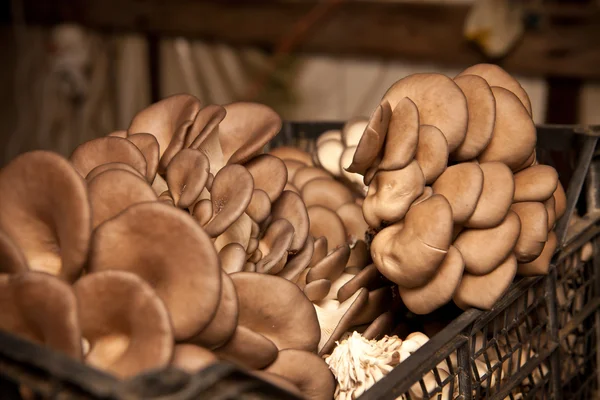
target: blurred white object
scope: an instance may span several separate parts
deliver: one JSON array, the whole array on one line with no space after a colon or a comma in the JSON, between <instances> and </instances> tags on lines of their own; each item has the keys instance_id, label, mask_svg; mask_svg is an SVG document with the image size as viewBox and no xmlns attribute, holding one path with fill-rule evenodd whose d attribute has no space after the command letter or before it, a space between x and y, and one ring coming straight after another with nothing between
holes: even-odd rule
<instances>
[{"instance_id":1,"label":"blurred white object","mask_svg":"<svg viewBox=\"0 0 600 400\"><path fill-rule=\"evenodd\" d=\"M477 0L469 12L464 25L464 34L466 38L476 43L488 57L496 58L500 58L506 55L524 32L523 10L520 2L508 0Z\"/></svg>"}]
</instances>

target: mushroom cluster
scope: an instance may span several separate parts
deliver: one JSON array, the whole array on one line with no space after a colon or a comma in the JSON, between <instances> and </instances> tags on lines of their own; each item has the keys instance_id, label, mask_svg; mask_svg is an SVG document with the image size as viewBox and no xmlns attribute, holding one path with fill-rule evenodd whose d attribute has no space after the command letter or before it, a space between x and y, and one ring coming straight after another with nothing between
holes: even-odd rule
<instances>
[{"instance_id":1,"label":"mushroom cluster","mask_svg":"<svg viewBox=\"0 0 600 400\"><path fill-rule=\"evenodd\" d=\"M516 274L535 275L547 273L550 259L557 245L553 227L565 210L565 194L555 169L536 162L536 132L528 96L519 83L501 68L490 64L479 64L467 69L454 78L432 73L410 75L396 82L384 95L381 102L369 119L346 172L362 175L368 190L362 205L362 211L372 237L370 252L377 269L387 278L396 284L404 304L415 314L427 314L452 300L461 308L475 307L488 310L507 289Z\"/></svg>"},{"instance_id":2,"label":"mushroom cluster","mask_svg":"<svg viewBox=\"0 0 600 400\"><path fill-rule=\"evenodd\" d=\"M173 95L137 113L128 129L80 144L68 159L48 151L33 151L19 156L0 171L0 288L0 328L54 349L124 379L147 370L172 366L194 372L219 359L231 361L287 390L310 399L332 399L335 379L318 353L322 338L318 315L336 325L348 314L323 306L320 314L306 294L319 291L319 282L341 275L351 253L344 234L340 243L330 240L335 253L329 254L326 240L314 241L309 225L310 215L299 193L285 189L289 173L282 159L263 153L263 147L281 130L281 119L270 107L253 103L203 106L190 95ZM368 292L359 288L347 295L368 304ZM373 320L363 316L358 322Z\"/></svg>"}]
</instances>

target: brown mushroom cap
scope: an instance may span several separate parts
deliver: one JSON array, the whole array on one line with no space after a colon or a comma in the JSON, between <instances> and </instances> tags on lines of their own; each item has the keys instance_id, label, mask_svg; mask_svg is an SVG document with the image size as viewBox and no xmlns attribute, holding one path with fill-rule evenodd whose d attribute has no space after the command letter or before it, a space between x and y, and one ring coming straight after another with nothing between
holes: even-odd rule
<instances>
[{"instance_id":1,"label":"brown mushroom cap","mask_svg":"<svg viewBox=\"0 0 600 400\"><path fill-rule=\"evenodd\" d=\"M271 201L267 193L259 189L254 189L251 200L245 212L252 218L252 220L258 223L262 223L269 218L271 210Z\"/></svg>"},{"instance_id":2,"label":"brown mushroom cap","mask_svg":"<svg viewBox=\"0 0 600 400\"><path fill-rule=\"evenodd\" d=\"M82 356L81 339L77 301L71 287L57 278L45 273L29 272L9 274L0 274L0 329L18 336L61 352L74 359L81 360Z\"/></svg>"},{"instance_id":3,"label":"brown mushroom cap","mask_svg":"<svg viewBox=\"0 0 600 400\"><path fill-rule=\"evenodd\" d=\"M300 195L293 192L285 190L271 207L271 215L273 220L280 219L284 219L290 222L294 229L294 236L292 241L288 250L291 252L296 252L303 248L309 233L309 215Z\"/></svg>"},{"instance_id":4,"label":"brown mushroom cap","mask_svg":"<svg viewBox=\"0 0 600 400\"><path fill-rule=\"evenodd\" d=\"M370 252L367 243L363 240L356 240L351 248L351 252L350 257L346 265L346 269L351 268L356 268L359 270L361 270L368 265L371 261L370 256Z\"/></svg>"},{"instance_id":5,"label":"brown mushroom cap","mask_svg":"<svg viewBox=\"0 0 600 400\"><path fill-rule=\"evenodd\" d=\"M138 171L128 164L123 163L119 162L112 162L108 163L99 165L91 170L85 178L88 182L98 175L106 171L115 169L122 170L132 173L141 178L145 179L145 177L141 175Z\"/></svg>"},{"instance_id":6,"label":"brown mushroom cap","mask_svg":"<svg viewBox=\"0 0 600 400\"><path fill-rule=\"evenodd\" d=\"M484 275L475 275L465 272L459 285L453 297L454 302L461 308L465 309L469 307L474 307L486 310L490 309L501 297L507 291L515 276L517 269L517 263L514 255L510 254L499 266L489 273Z\"/></svg>"},{"instance_id":7,"label":"brown mushroom cap","mask_svg":"<svg viewBox=\"0 0 600 400\"><path fill-rule=\"evenodd\" d=\"M389 286L384 286L369 292L367 301L364 307L356 314L352 320L352 325L363 325L371 322L388 309L392 301L392 288Z\"/></svg>"},{"instance_id":8,"label":"brown mushroom cap","mask_svg":"<svg viewBox=\"0 0 600 400\"><path fill-rule=\"evenodd\" d=\"M385 285L385 280L381 275L374 264L370 264L353 276L338 289L336 297L339 302L344 302L362 288L373 291Z\"/></svg>"},{"instance_id":9,"label":"brown mushroom cap","mask_svg":"<svg viewBox=\"0 0 600 400\"><path fill-rule=\"evenodd\" d=\"M127 133L131 135L142 132L154 135L157 139L159 146L161 159L177 130L184 123L194 120L201 107L200 101L193 96L186 94L178 94L166 98L138 112L131 122Z\"/></svg>"},{"instance_id":10,"label":"brown mushroom cap","mask_svg":"<svg viewBox=\"0 0 600 400\"><path fill-rule=\"evenodd\" d=\"M0 230L0 275L6 273L11 274L15 273L26 272L29 268L26 260L21 250L6 233Z\"/></svg>"},{"instance_id":11,"label":"brown mushroom cap","mask_svg":"<svg viewBox=\"0 0 600 400\"><path fill-rule=\"evenodd\" d=\"M287 170L288 182L293 181L295 174L300 168L303 168L307 166L307 165L299 161L295 160L282 159L285 165Z\"/></svg>"},{"instance_id":12,"label":"brown mushroom cap","mask_svg":"<svg viewBox=\"0 0 600 400\"><path fill-rule=\"evenodd\" d=\"M357 203L351 202L343 205L336 210L336 212L342 221L346 231L348 243L354 245L357 241L365 239L365 234L369 227L364 218L361 207L356 204Z\"/></svg>"},{"instance_id":13,"label":"brown mushroom cap","mask_svg":"<svg viewBox=\"0 0 600 400\"><path fill-rule=\"evenodd\" d=\"M333 211L338 209L345 204L354 202L354 198L351 191L343 184L337 181L327 178L318 178L310 181L304 185L301 191L302 199L306 205L306 207L314 206L316 205L325 207Z\"/></svg>"},{"instance_id":14,"label":"brown mushroom cap","mask_svg":"<svg viewBox=\"0 0 600 400\"><path fill-rule=\"evenodd\" d=\"M0 228L22 252L30 269L50 273L70 282L74 281L80 274L88 252L91 233L91 215L85 182L68 161L57 154L45 151L33 151L18 156L0 170Z\"/></svg>"},{"instance_id":15,"label":"brown mushroom cap","mask_svg":"<svg viewBox=\"0 0 600 400\"><path fill-rule=\"evenodd\" d=\"M505 218L512 202L514 191L514 181L512 172L506 165L500 162L487 162L478 164L483 174L483 188L479 200L473 213L465 224L466 227L473 228L491 228L501 223Z\"/></svg>"},{"instance_id":16,"label":"brown mushroom cap","mask_svg":"<svg viewBox=\"0 0 600 400\"><path fill-rule=\"evenodd\" d=\"M187 341L210 349L214 349L223 345L231 339L238 324L239 311L239 307L237 295L233 282L226 272L222 270L221 275L221 290L220 299L216 313L213 318L206 327L199 332L196 336Z\"/></svg>"},{"instance_id":17,"label":"brown mushroom cap","mask_svg":"<svg viewBox=\"0 0 600 400\"><path fill-rule=\"evenodd\" d=\"M129 136L126 138L130 141L141 151L146 161L146 172L145 176L148 182L153 182L157 172L160 158L160 151L158 142L155 136L147 133L138 133Z\"/></svg>"},{"instance_id":18,"label":"brown mushroom cap","mask_svg":"<svg viewBox=\"0 0 600 400\"><path fill-rule=\"evenodd\" d=\"M224 107L219 105L210 104L200 110L196 115L192 125L189 129L183 144L184 148L200 149L204 143L210 137L214 135L218 138L218 126L225 117L227 113Z\"/></svg>"},{"instance_id":19,"label":"brown mushroom cap","mask_svg":"<svg viewBox=\"0 0 600 400\"><path fill-rule=\"evenodd\" d=\"M92 239L92 247L89 259L89 271L93 272L112 269L134 272L147 280L165 303L170 314L176 340L184 340L195 335L209 324L216 312L220 297L221 283L221 271L217 254L210 238L202 228L185 212L157 202L138 204L130 207L114 218L104 223L97 228ZM195 309L195 313L189 313L189 309Z\"/></svg>"},{"instance_id":20,"label":"brown mushroom cap","mask_svg":"<svg viewBox=\"0 0 600 400\"><path fill-rule=\"evenodd\" d=\"M351 164L346 170L352 173L358 173L362 175L366 175L367 170L372 167L376 167L376 161L383 147L388 129L389 124L392 113L392 109L388 100L383 100L380 104L374 111L371 116L368 124L359 142Z\"/></svg>"},{"instance_id":21,"label":"brown mushroom cap","mask_svg":"<svg viewBox=\"0 0 600 400\"><path fill-rule=\"evenodd\" d=\"M327 237L323 236L318 237L312 236L317 238L314 241L314 250L312 258L309 264L309 267L313 267L328 254L329 250L328 242Z\"/></svg>"},{"instance_id":22,"label":"brown mushroom cap","mask_svg":"<svg viewBox=\"0 0 600 400\"><path fill-rule=\"evenodd\" d=\"M358 147L354 146L345 148L342 154L340 159L341 175L342 180L355 192L356 192L362 196L366 195L368 189L364 183L364 177L360 174L348 172L347 169L351 164L355 153Z\"/></svg>"},{"instance_id":23,"label":"brown mushroom cap","mask_svg":"<svg viewBox=\"0 0 600 400\"><path fill-rule=\"evenodd\" d=\"M513 171L520 169L523 164L526 163L535 148L537 136L535 126L531 117L516 96L508 90L498 87L491 87L496 101L496 116L493 134L490 142L484 151L478 156L479 162L499 161L504 163L510 167Z\"/></svg>"},{"instance_id":24,"label":"brown mushroom cap","mask_svg":"<svg viewBox=\"0 0 600 400\"><path fill-rule=\"evenodd\" d=\"M238 364L249 369L261 369L266 367L272 363L278 357L278 349L274 343L264 336L242 325L238 325L231 339L224 345L214 350L214 353L221 359L227 360ZM263 276L262 274L254 274Z\"/></svg>"},{"instance_id":25,"label":"brown mushroom cap","mask_svg":"<svg viewBox=\"0 0 600 400\"><path fill-rule=\"evenodd\" d=\"M344 150L344 145L341 141L333 140L328 140L319 144L316 150L316 155L318 162L321 166L323 168L334 176L341 176L340 159Z\"/></svg>"},{"instance_id":26,"label":"brown mushroom cap","mask_svg":"<svg viewBox=\"0 0 600 400\"><path fill-rule=\"evenodd\" d=\"M89 199L92 211L92 228L94 229L105 221L114 217L127 208L135 204L145 202L157 201L158 199L151 187L146 181L141 179L133 173L118 169L114 169L103 172L88 182L88 191Z\"/></svg>"},{"instance_id":27,"label":"brown mushroom cap","mask_svg":"<svg viewBox=\"0 0 600 400\"><path fill-rule=\"evenodd\" d=\"M246 261L247 256L246 251L242 245L238 243L230 243L225 246L219 251L219 256L221 268L227 273L229 274L242 271L244 265Z\"/></svg>"},{"instance_id":28,"label":"brown mushroom cap","mask_svg":"<svg viewBox=\"0 0 600 400\"><path fill-rule=\"evenodd\" d=\"M419 112L414 102L406 96L398 101L392 112L385 142L383 156L378 168L382 170L394 170L404 168L412 161L416 153L419 139Z\"/></svg>"},{"instance_id":29,"label":"brown mushroom cap","mask_svg":"<svg viewBox=\"0 0 600 400\"><path fill-rule=\"evenodd\" d=\"M561 183L559 182L555 191L553 195L555 203L555 212L557 221L563 216L566 211L567 201L565 192L563 187Z\"/></svg>"},{"instance_id":30,"label":"brown mushroom cap","mask_svg":"<svg viewBox=\"0 0 600 400\"><path fill-rule=\"evenodd\" d=\"M387 278L402 287L411 288L422 286L433 276L445 257L451 243L453 227L451 206L442 195L433 195L428 199L410 208L405 217L404 222L395 224L381 230L375 237L371 245L371 255L379 271Z\"/></svg>"},{"instance_id":31,"label":"brown mushroom cap","mask_svg":"<svg viewBox=\"0 0 600 400\"><path fill-rule=\"evenodd\" d=\"M438 269L432 279L423 286L412 289L403 288L399 288L399 292L403 302L409 310L416 314L428 314L439 308L450 301L461 281L464 269L464 262L461 254L454 246L450 246L446 256Z\"/></svg>"},{"instance_id":32,"label":"brown mushroom cap","mask_svg":"<svg viewBox=\"0 0 600 400\"><path fill-rule=\"evenodd\" d=\"M448 161L448 145L446 139L441 131L434 126L428 125L421 125L419 129L419 139L415 159L420 167L425 178L425 183L429 185L435 181L446 169Z\"/></svg>"},{"instance_id":33,"label":"brown mushroom cap","mask_svg":"<svg viewBox=\"0 0 600 400\"><path fill-rule=\"evenodd\" d=\"M312 302L320 301L326 297L331 287L331 281L328 279L320 279L307 283L303 290L303 291L307 298Z\"/></svg>"},{"instance_id":34,"label":"brown mushroom cap","mask_svg":"<svg viewBox=\"0 0 600 400\"><path fill-rule=\"evenodd\" d=\"M296 282L301 273L307 268L312 258L314 250L314 239L309 235L302 249L293 256L289 257L284 267L277 275L281 277L289 280L292 282Z\"/></svg>"},{"instance_id":35,"label":"brown mushroom cap","mask_svg":"<svg viewBox=\"0 0 600 400\"><path fill-rule=\"evenodd\" d=\"M461 75L453 79L464 93L467 100L468 110L468 120L466 137L462 144L452 153L452 159L459 161L464 161L476 158L487 146L491 140L495 122L496 114L496 108L495 99L489 84L486 80L476 75Z\"/></svg>"},{"instance_id":36,"label":"brown mushroom cap","mask_svg":"<svg viewBox=\"0 0 600 400\"><path fill-rule=\"evenodd\" d=\"M122 378L133 376L145 370L163 367L169 364L173 351L173 335L169 315L165 306L156 293L146 282L136 275L125 271L103 271L86 275L77 281L73 287L79 306L82 335L90 344L90 349L85 358L86 363L116 375Z\"/></svg>"},{"instance_id":37,"label":"brown mushroom cap","mask_svg":"<svg viewBox=\"0 0 600 400\"><path fill-rule=\"evenodd\" d=\"M210 193L211 194L212 210L213 214L211 220L203 227L211 237L216 237L220 235L240 217L247 208L251 200L254 187L253 180L251 175L243 166L235 165L229 165L220 170L215 177Z\"/></svg>"},{"instance_id":38,"label":"brown mushroom cap","mask_svg":"<svg viewBox=\"0 0 600 400\"><path fill-rule=\"evenodd\" d=\"M496 86L504 88L515 94L519 99L527 111L529 115L532 115L532 111L530 99L525 91L521 86L519 82L498 65L485 63L482 63L471 66L460 73L458 77L466 75L475 75L484 78L490 86Z\"/></svg>"},{"instance_id":39,"label":"brown mushroom cap","mask_svg":"<svg viewBox=\"0 0 600 400\"><path fill-rule=\"evenodd\" d=\"M288 179L286 166L282 160L274 156L267 154L262 154L245 163L244 165L253 177L255 189L260 189L267 193L271 202L275 202L284 189Z\"/></svg>"},{"instance_id":40,"label":"brown mushroom cap","mask_svg":"<svg viewBox=\"0 0 600 400\"><path fill-rule=\"evenodd\" d=\"M454 242L454 246L459 250L463 257L465 265L465 270L469 273L475 275L483 275L488 274L502 263L511 252L517 242L521 227L521 223L517 214L510 210L504 220L496 227L485 229L465 229L458 236Z\"/></svg>"},{"instance_id":41,"label":"brown mushroom cap","mask_svg":"<svg viewBox=\"0 0 600 400\"><path fill-rule=\"evenodd\" d=\"M302 393L305 398L311 400L332 400L335 390L335 380L328 366L322 358L316 355L306 351L290 349L280 351L276 360L265 371L282 377L286 379L296 386Z\"/></svg>"},{"instance_id":42,"label":"brown mushroom cap","mask_svg":"<svg viewBox=\"0 0 600 400\"><path fill-rule=\"evenodd\" d=\"M283 160L287 163L289 161L293 161L302 164L302 166L312 166L313 164L312 158L310 154L298 148L289 146L283 146L274 148L269 151L269 154Z\"/></svg>"},{"instance_id":43,"label":"brown mushroom cap","mask_svg":"<svg viewBox=\"0 0 600 400\"><path fill-rule=\"evenodd\" d=\"M548 232L548 238L540 255L534 260L528 263L522 263L518 265L517 273L522 276L543 275L548 274L551 260L557 248L557 237L555 231Z\"/></svg>"},{"instance_id":44,"label":"brown mushroom cap","mask_svg":"<svg viewBox=\"0 0 600 400\"><path fill-rule=\"evenodd\" d=\"M177 344L174 348L171 364L175 367L183 370L189 373L195 373L218 361L218 359L214 353L209 350L202 347L191 344Z\"/></svg>"},{"instance_id":45,"label":"brown mushroom cap","mask_svg":"<svg viewBox=\"0 0 600 400\"><path fill-rule=\"evenodd\" d=\"M256 263L256 268L258 272L276 274L283 268L287 259L287 252L290 246L294 236L294 228L292 224L285 219L277 219L270 224L265 233L263 238L259 241L259 245L258 249L263 255L262 259Z\"/></svg>"},{"instance_id":46,"label":"brown mushroom cap","mask_svg":"<svg viewBox=\"0 0 600 400\"><path fill-rule=\"evenodd\" d=\"M327 279L334 282L343 272L350 255L350 248L346 245L342 245L337 247L310 269L306 277L307 284L316 280Z\"/></svg>"},{"instance_id":47,"label":"brown mushroom cap","mask_svg":"<svg viewBox=\"0 0 600 400\"><path fill-rule=\"evenodd\" d=\"M70 156L70 160L73 166L82 177L86 177L92 169L102 164L113 162L121 162L130 165L143 176L146 176L147 163L142 152L129 140L117 137L101 137L83 143L76 148Z\"/></svg>"},{"instance_id":48,"label":"brown mushroom cap","mask_svg":"<svg viewBox=\"0 0 600 400\"><path fill-rule=\"evenodd\" d=\"M316 352L320 336L319 324L313 305L295 284L283 278L276 276L246 272L231 274L238 295L239 303L239 324L263 335L274 343L280 351L288 348Z\"/></svg>"},{"instance_id":49,"label":"brown mushroom cap","mask_svg":"<svg viewBox=\"0 0 600 400\"><path fill-rule=\"evenodd\" d=\"M340 139L345 147L357 146L363 134L369 123L369 119L362 117L356 117L349 120L345 123L341 133ZM317 146L321 144L318 142Z\"/></svg>"},{"instance_id":50,"label":"brown mushroom cap","mask_svg":"<svg viewBox=\"0 0 600 400\"><path fill-rule=\"evenodd\" d=\"M425 180L422 172L417 162L413 160L408 166L400 170L378 172L369 186L368 194L363 203L363 213L366 221L372 228L377 228L384 222L393 222L401 220L406 214L413 201L423 193L425 185Z\"/></svg>"},{"instance_id":51,"label":"brown mushroom cap","mask_svg":"<svg viewBox=\"0 0 600 400\"><path fill-rule=\"evenodd\" d=\"M468 115L466 98L462 91L453 80L444 75L435 73L416 73L408 76L398 81L388 89L383 98L388 100L393 110L402 98L407 97L413 101L419 110L420 123L435 126L441 130L447 140L449 152L453 152L464 141L467 130Z\"/></svg>"},{"instance_id":52,"label":"brown mushroom cap","mask_svg":"<svg viewBox=\"0 0 600 400\"><path fill-rule=\"evenodd\" d=\"M316 167L307 166L301 168L297 170L292 183L297 189L302 190L305 185L309 182L316 179L328 179L333 182L333 177L326 171L320 168Z\"/></svg>"},{"instance_id":53,"label":"brown mushroom cap","mask_svg":"<svg viewBox=\"0 0 600 400\"><path fill-rule=\"evenodd\" d=\"M234 223L227 228L227 230L217 237L214 243L215 248L219 251L228 244L233 243L239 243L245 250L247 254L252 252L250 250L253 220L244 212ZM258 240L254 245L258 246Z\"/></svg>"},{"instance_id":54,"label":"brown mushroom cap","mask_svg":"<svg viewBox=\"0 0 600 400\"><path fill-rule=\"evenodd\" d=\"M433 193L443 195L449 202L452 208L453 218L455 224L463 224L471 217L474 212L482 191L484 182L484 176L482 171L477 163L469 162L465 162L448 167L432 185Z\"/></svg>"},{"instance_id":55,"label":"brown mushroom cap","mask_svg":"<svg viewBox=\"0 0 600 400\"><path fill-rule=\"evenodd\" d=\"M557 172L553 167L546 165L534 165L519 172L514 175L515 189L514 198L514 202L542 202L553 196L559 182Z\"/></svg>"},{"instance_id":56,"label":"brown mushroom cap","mask_svg":"<svg viewBox=\"0 0 600 400\"><path fill-rule=\"evenodd\" d=\"M125 130L116 130L118 131L114 131L106 135L106 136L115 137L126 138L127 136L127 131Z\"/></svg>"},{"instance_id":57,"label":"brown mushroom cap","mask_svg":"<svg viewBox=\"0 0 600 400\"><path fill-rule=\"evenodd\" d=\"M523 202L513 204L511 208L519 217L521 224L520 234L514 248L514 252L519 263L524 263L531 262L539 256L544 248L545 244L548 239L548 215L545 204L538 202Z\"/></svg>"},{"instance_id":58,"label":"brown mushroom cap","mask_svg":"<svg viewBox=\"0 0 600 400\"><path fill-rule=\"evenodd\" d=\"M184 145L185 139L193 123L192 119L188 121L184 121L175 131L167 148L162 155L159 161L158 172L164 175L167 167L178 153L184 149Z\"/></svg>"},{"instance_id":59,"label":"brown mushroom cap","mask_svg":"<svg viewBox=\"0 0 600 400\"><path fill-rule=\"evenodd\" d=\"M332 139L342 141L342 131L340 130L329 130L324 132L319 135L316 141L317 146L321 143L327 140L331 140ZM362 136L362 131L361 134Z\"/></svg>"},{"instance_id":60,"label":"brown mushroom cap","mask_svg":"<svg viewBox=\"0 0 600 400\"><path fill-rule=\"evenodd\" d=\"M327 237L327 251L329 252L338 247L346 244L347 235L342 221L335 212L322 206L312 206L307 208L310 224L310 234L314 237L318 238L322 236Z\"/></svg>"},{"instance_id":61,"label":"brown mushroom cap","mask_svg":"<svg viewBox=\"0 0 600 400\"><path fill-rule=\"evenodd\" d=\"M548 227L548 231L550 231L554 229L555 224L556 220L555 199L552 195L549 199L544 202L544 203L548 217L548 222L547 220Z\"/></svg>"},{"instance_id":62,"label":"brown mushroom cap","mask_svg":"<svg viewBox=\"0 0 600 400\"><path fill-rule=\"evenodd\" d=\"M267 106L262 104L249 102L235 102L224 106L227 114L223 120L219 125L219 140L223 151L223 155L228 164L243 163L262 151L263 147L280 131L282 124L281 118L274 110Z\"/></svg>"},{"instance_id":63,"label":"brown mushroom cap","mask_svg":"<svg viewBox=\"0 0 600 400\"><path fill-rule=\"evenodd\" d=\"M363 337L368 340L377 340L381 339L384 335L388 335L394 327L394 314L389 311L382 314L375 319L365 330L362 334Z\"/></svg>"},{"instance_id":64,"label":"brown mushroom cap","mask_svg":"<svg viewBox=\"0 0 600 400\"><path fill-rule=\"evenodd\" d=\"M176 206L180 208L186 208L190 207L196 202L205 186L208 178L210 167L208 158L200 151L192 149L183 149L176 154L167 166L166 175L166 179L169 190Z\"/></svg>"}]
</instances>

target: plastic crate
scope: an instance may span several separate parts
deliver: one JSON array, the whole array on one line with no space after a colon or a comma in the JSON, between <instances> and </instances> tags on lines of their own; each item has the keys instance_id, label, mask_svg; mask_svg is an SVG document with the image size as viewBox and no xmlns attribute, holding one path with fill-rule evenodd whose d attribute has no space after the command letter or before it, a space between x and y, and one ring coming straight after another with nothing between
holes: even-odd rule
<instances>
[{"instance_id":1,"label":"plastic crate","mask_svg":"<svg viewBox=\"0 0 600 400\"><path fill-rule=\"evenodd\" d=\"M469 310L462 313L404 362L362 395L359 399L438 399L560 399L564 398L593 399L598 389L598 365L596 345L600 336L600 275L597 268L600 264L598 215L594 196L588 194L599 185L595 178L589 181L587 195L584 202L592 210L567 234L568 217L560 220L557 226L559 245L549 276L518 279L491 311ZM121 381L45 348L0 331L0 399L18 399L21 388L26 387L40 394L42 398L141 399L292 399L297 398L227 363L216 364L194 375L171 369L155 371L125 381ZM575 140L581 144L576 169L569 171L567 216L580 205L579 197L596 147L598 128L538 127L538 155L545 163ZM341 128L341 123L300 123L286 122L273 145L297 145L309 150L314 146L314 139L325 130ZM587 261L577 261L582 249L591 240L593 245L592 258ZM557 305L557 289L562 287L570 294Z\"/></svg>"}]
</instances>

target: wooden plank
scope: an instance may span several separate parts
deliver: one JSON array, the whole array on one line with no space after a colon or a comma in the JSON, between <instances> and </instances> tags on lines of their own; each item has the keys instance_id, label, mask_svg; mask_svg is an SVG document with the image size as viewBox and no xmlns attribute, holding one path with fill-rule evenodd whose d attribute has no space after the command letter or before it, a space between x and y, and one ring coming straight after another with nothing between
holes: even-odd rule
<instances>
[{"instance_id":1,"label":"wooden plank","mask_svg":"<svg viewBox=\"0 0 600 400\"><path fill-rule=\"evenodd\" d=\"M90 27L111 31L132 30L162 35L177 35L225 42L235 45L254 45L269 49L275 48L290 31L296 22L302 19L320 1L314 0L287 2L276 1L122 0L24 0L27 20L32 23L78 22ZM464 40L462 33L463 22L468 11L468 5L344 1L316 25L297 49L302 52L432 62L459 67L487 61L478 51ZM600 78L600 28L598 12L574 12L573 7L561 15L560 8L541 13L550 16L539 29L528 31L512 53L500 63L510 72L528 75L574 77L585 79Z\"/></svg>"}]
</instances>

